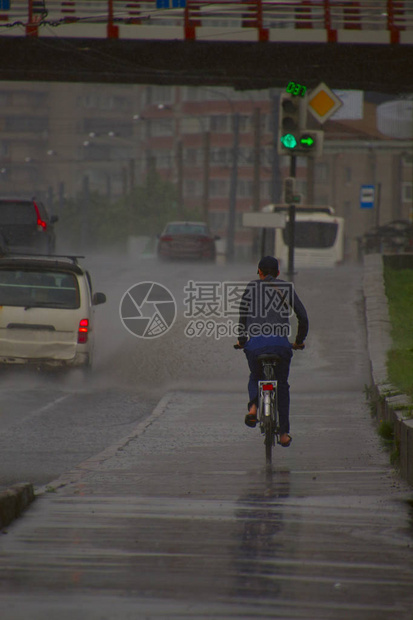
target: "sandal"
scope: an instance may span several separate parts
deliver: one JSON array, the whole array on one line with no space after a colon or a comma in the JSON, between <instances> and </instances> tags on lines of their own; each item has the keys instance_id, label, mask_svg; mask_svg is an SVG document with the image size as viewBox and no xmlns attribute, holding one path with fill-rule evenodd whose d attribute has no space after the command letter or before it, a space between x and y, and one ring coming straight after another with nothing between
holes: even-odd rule
<instances>
[{"instance_id":1,"label":"sandal","mask_svg":"<svg viewBox=\"0 0 413 620\"><path fill-rule=\"evenodd\" d=\"M248 413L245 417L245 423L248 427L255 428L257 424L257 416L256 414Z\"/></svg>"},{"instance_id":2,"label":"sandal","mask_svg":"<svg viewBox=\"0 0 413 620\"><path fill-rule=\"evenodd\" d=\"M290 441L284 442L279 441L280 445L283 447L288 447L290 446L292 441L292 437L289 435L288 434L289 440Z\"/></svg>"}]
</instances>

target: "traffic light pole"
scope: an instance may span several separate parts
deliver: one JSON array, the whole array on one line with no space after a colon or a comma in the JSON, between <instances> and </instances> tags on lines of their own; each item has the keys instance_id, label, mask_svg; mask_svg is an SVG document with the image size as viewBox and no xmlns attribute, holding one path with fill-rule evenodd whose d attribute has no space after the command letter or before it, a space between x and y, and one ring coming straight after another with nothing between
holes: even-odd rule
<instances>
[{"instance_id":1,"label":"traffic light pole","mask_svg":"<svg viewBox=\"0 0 413 620\"><path fill-rule=\"evenodd\" d=\"M289 204L289 217L288 222L289 232L288 239L289 237L288 260L288 274L289 280L293 282L294 278L294 256L295 234L295 215L296 209L295 204ZM295 179L296 175L296 156L291 154L290 159L290 177Z\"/></svg>"}]
</instances>

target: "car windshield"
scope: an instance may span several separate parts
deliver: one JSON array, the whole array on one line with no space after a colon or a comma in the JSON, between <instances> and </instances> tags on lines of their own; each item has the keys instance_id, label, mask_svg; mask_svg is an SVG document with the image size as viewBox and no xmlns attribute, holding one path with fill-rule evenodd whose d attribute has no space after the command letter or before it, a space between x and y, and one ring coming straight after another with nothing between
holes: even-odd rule
<instances>
[{"instance_id":1,"label":"car windshield","mask_svg":"<svg viewBox=\"0 0 413 620\"><path fill-rule=\"evenodd\" d=\"M332 247L335 242L337 234L338 226L336 223L319 222L311 221L296 221L295 226L295 247L297 248L320 249ZM283 239L285 244L288 245L289 241L288 226L283 231Z\"/></svg>"},{"instance_id":2,"label":"car windshield","mask_svg":"<svg viewBox=\"0 0 413 620\"><path fill-rule=\"evenodd\" d=\"M0 269L0 306L43 307L59 307L67 309L76 309L80 306L79 290L77 280L73 274L66 272L12 269Z\"/></svg>"},{"instance_id":3,"label":"car windshield","mask_svg":"<svg viewBox=\"0 0 413 620\"><path fill-rule=\"evenodd\" d=\"M204 235L208 233L206 226L202 224L188 224L182 223L184 224L172 224L168 225L166 229L166 233L171 234L193 234Z\"/></svg>"},{"instance_id":4,"label":"car windshield","mask_svg":"<svg viewBox=\"0 0 413 620\"><path fill-rule=\"evenodd\" d=\"M37 215L34 206L31 202L23 201L6 201L4 202L0 201L0 225L10 225L33 224L37 224Z\"/></svg>"}]
</instances>

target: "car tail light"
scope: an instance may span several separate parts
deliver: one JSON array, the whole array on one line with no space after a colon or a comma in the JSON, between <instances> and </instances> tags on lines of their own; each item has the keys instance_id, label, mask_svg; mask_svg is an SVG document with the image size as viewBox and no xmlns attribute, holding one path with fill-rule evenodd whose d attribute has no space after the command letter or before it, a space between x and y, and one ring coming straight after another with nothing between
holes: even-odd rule
<instances>
[{"instance_id":1,"label":"car tail light","mask_svg":"<svg viewBox=\"0 0 413 620\"><path fill-rule=\"evenodd\" d=\"M168 242L173 241L173 237L171 236L165 235L160 238L161 241L165 241Z\"/></svg>"},{"instance_id":2,"label":"car tail light","mask_svg":"<svg viewBox=\"0 0 413 620\"><path fill-rule=\"evenodd\" d=\"M262 388L264 392L265 391L273 391L274 389L274 385L271 383L266 383L268 384L263 384Z\"/></svg>"},{"instance_id":3,"label":"car tail light","mask_svg":"<svg viewBox=\"0 0 413 620\"><path fill-rule=\"evenodd\" d=\"M80 344L84 344L87 342L88 338L89 325L89 321L86 317L85 319L81 319L79 323L78 336L78 343Z\"/></svg>"},{"instance_id":4,"label":"car tail light","mask_svg":"<svg viewBox=\"0 0 413 620\"><path fill-rule=\"evenodd\" d=\"M34 205L36 212L37 218L37 222L38 230L46 230L47 226L47 223L41 218L40 213L38 207L36 203L34 203Z\"/></svg>"}]
</instances>

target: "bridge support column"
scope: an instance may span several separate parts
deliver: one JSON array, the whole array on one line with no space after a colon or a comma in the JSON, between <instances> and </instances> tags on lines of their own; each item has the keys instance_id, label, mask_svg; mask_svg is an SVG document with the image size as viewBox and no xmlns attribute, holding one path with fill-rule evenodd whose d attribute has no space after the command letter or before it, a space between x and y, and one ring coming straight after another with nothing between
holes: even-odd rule
<instances>
[{"instance_id":1,"label":"bridge support column","mask_svg":"<svg viewBox=\"0 0 413 620\"><path fill-rule=\"evenodd\" d=\"M108 0L108 14L107 33L107 37L110 38L118 38L119 34L119 30L118 26L114 25L113 0Z\"/></svg>"},{"instance_id":2,"label":"bridge support column","mask_svg":"<svg viewBox=\"0 0 413 620\"><path fill-rule=\"evenodd\" d=\"M33 4L33 0L28 0L28 22L25 29L26 31L26 36L33 36L37 37L38 35L38 25L34 19Z\"/></svg>"}]
</instances>

